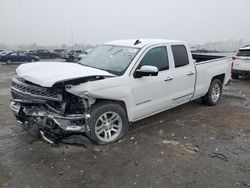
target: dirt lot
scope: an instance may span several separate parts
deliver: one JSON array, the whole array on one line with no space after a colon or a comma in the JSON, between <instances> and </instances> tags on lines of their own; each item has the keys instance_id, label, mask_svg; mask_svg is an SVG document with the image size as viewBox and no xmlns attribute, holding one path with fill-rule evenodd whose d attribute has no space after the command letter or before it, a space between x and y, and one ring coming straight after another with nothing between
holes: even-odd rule
<instances>
[{"instance_id":1,"label":"dirt lot","mask_svg":"<svg viewBox=\"0 0 250 188\"><path fill-rule=\"evenodd\" d=\"M128 187L246 187L250 186L250 79L235 80L226 88L220 104L214 107L208 107L201 104L199 100L189 103L138 122L132 125L128 134L120 141L114 144L103 146L96 146L91 151L79 146L61 145L54 147L34 138L17 124L9 108L10 95L9 90L10 80L14 73L16 65L0 65L0 187Z\"/></svg>"}]
</instances>

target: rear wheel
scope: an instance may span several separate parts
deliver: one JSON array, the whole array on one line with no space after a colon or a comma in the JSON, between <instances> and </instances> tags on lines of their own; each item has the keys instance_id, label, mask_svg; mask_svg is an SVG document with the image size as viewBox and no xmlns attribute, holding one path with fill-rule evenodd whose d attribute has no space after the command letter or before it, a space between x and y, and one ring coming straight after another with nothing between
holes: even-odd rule
<instances>
[{"instance_id":1,"label":"rear wheel","mask_svg":"<svg viewBox=\"0 0 250 188\"><path fill-rule=\"evenodd\" d=\"M72 56L71 55L68 59L69 62L73 62L74 61L74 57Z\"/></svg>"},{"instance_id":2,"label":"rear wheel","mask_svg":"<svg viewBox=\"0 0 250 188\"><path fill-rule=\"evenodd\" d=\"M7 60L6 63L9 64L13 62L11 60Z\"/></svg>"},{"instance_id":3,"label":"rear wheel","mask_svg":"<svg viewBox=\"0 0 250 188\"><path fill-rule=\"evenodd\" d=\"M221 80L217 79L215 79L211 82L209 90L205 96L201 98L201 99L203 103L208 105L209 106L213 106L217 104L218 104L219 101L221 97L222 93L222 84Z\"/></svg>"},{"instance_id":4,"label":"rear wheel","mask_svg":"<svg viewBox=\"0 0 250 188\"><path fill-rule=\"evenodd\" d=\"M232 78L234 79L238 79L239 78L239 74L235 73L232 73Z\"/></svg>"},{"instance_id":5,"label":"rear wheel","mask_svg":"<svg viewBox=\"0 0 250 188\"><path fill-rule=\"evenodd\" d=\"M31 59L30 62L35 62L35 60L33 59Z\"/></svg>"},{"instance_id":6,"label":"rear wheel","mask_svg":"<svg viewBox=\"0 0 250 188\"><path fill-rule=\"evenodd\" d=\"M89 120L89 125L90 129L89 136L94 143L101 144L108 144L116 141L125 135L128 130L128 120L126 112L122 106L116 103L112 102L101 102L92 107L92 109L90 113L91 118Z\"/></svg>"}]
</instances>

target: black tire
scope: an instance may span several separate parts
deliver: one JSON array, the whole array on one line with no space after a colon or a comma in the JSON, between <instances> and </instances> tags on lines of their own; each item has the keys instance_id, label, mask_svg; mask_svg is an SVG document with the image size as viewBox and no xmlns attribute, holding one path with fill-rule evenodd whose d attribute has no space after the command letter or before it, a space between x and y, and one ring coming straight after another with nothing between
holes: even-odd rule
<instances>
[{"instance_id":1,"label":"black tire","mask_svg":"<svg viewBox=\"0 0 250 188\"><path fill-rule=\"evenodd\" d=\"M235 73L234 74L233 72L231 77L234 79L238 79L239 78L239 74Z\"/></svg>"},{"instance_id":2,"label":"black tire","mask_svg":"<svg viewBox=\"0 0 250 188\"><path fill-rule=\"evenodd\" d=\"M74 61L74 57L72 56L71 55L68 59L69 62L73 62Z\"/></svg>"},{"instance_id":3,"label":"black tire","mask_svg":"<svg viewBox=\"0 0 250 188\"><path fill-rule=\"evenodd\" d=\"M217 104L220 100L222 93L222 84L221 80L217 79L213 79L210 85L209 90L206 95L201 98L203 104L205 104L209 106L213 106Z\"/></svg>"},{"instance_id":4,"label":"black tire","mask_svg":"<svg viewBox=\"0 0 250 188\"><path fill-rule=\"evenodd\" d=\"M94 143L99 144L107 144L112 143L118 140L124 136L127 132L129 127L128 118L125 110L120 104L113 102L99 102L93 106L90 112L90 118L88 121L89 126L90 130L87 134ZM102 123L101 126L98 125L103 117L104 114L109 115L107 114L112 112L117 115L121 118L117 118L120 119L116 121L119 123L123 123L120 125L122 125L118 132L114 132L112 131L114 127L113 126L116 122L108 126L112 126L112 128L108 127L106 131L106 129ZM109 132L107 131L113 132L114 137L109 140L104 140L105 138L104 139L105 132ZM96 129L100 129L102 133L98 134ZM109 134L112 135L112 133ZM103 139L102 137L103 134Z\"/></svg>"},{"instance_id":5,"label":"black tire","mask_svg":"<svg viewBox=\"0 0 250 188\"><path fill-rule=\"evenodd\" d=\"M6 62L6 64L11 64L12 62L12 60L8 59Z\"/></svg>"}]
</instances>

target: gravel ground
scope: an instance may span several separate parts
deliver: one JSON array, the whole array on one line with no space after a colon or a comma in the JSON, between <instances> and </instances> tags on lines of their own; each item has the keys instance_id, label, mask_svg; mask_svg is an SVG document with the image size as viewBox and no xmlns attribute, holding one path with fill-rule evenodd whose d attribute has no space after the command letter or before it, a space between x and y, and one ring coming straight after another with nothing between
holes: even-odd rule
<instances>
[{"instance_id":1,"label":"gravel ground","mask_svg":"<svg viewBox=\"0 0 250 188\"><path fill-rule=\"evenodd\" d=\"M132 125L127 135L117 143L103 146L94 146L93 150L88 150L80 146L62 145L54 147L34 138L28 133L18 126L9 108L10 95L9 90L10 80L14 73L17 65L0 65L0 187L84 187L212 187L250 187L250 79L233 80L230 86L225 87L223 98L216 107L206 107L198 100L167 111L138 122Z\"/></svg>"}]
</instances>

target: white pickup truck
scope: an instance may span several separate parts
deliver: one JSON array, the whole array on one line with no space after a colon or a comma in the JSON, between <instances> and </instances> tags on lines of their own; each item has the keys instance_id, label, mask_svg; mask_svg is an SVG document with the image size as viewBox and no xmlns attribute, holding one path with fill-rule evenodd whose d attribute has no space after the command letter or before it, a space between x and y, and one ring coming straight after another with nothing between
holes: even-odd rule
<instances>
[{"instance_id":1,"label":"white pickup truck","mask_svg":"<svg viewBox=\"0 0 250 188\"><path fill-rule=\"evenodd\" d=\"M129 124L152 115L199 98L207 105L216 105L221 97L223 86L231 79L231 58L207 56L191 54L188 44L182 41L155 39L143 39L141 40L122 40L109 42L97 47L78 63L43 62L24 64L19 66L16 70L17 74L12 81L11 91L13 98L10 106L19 123L32 132L38 134L44 139L51 143L67 135L86 135L94 142L98 144L105 144L113 142L121 138L128 130Z\"/></svg>"}]
</instances>

